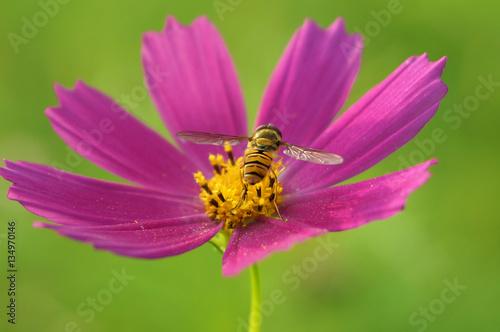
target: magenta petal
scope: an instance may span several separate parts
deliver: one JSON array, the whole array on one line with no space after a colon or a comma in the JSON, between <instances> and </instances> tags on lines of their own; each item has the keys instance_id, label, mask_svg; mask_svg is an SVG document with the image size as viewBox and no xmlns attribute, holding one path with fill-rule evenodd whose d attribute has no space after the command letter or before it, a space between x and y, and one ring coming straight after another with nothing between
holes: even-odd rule
<instances>
[{"instance_id":1,"label":"magenta petal","mask_svg":"<svg viewBox=\"0 0 500 332\"><path fill-rule=\"evenodd\" d=\"M361 56L362 42L361 37L356 34L350 35L346 33L344 21L339 18L328 28L324 30L308 18L290 41L275 70L267 87L257 119L256 126L270 123L280 128L283 134L284 140L294 144L308 146L329 125L344 103L359 69Z\"/></svg>"},{"instance_id":2,"label":"magenta petal","mask_svg":"<svg viewBox=\"0 0 500 332\"><path fill-rule=\"evenodd\" d=\"M284 200L280 209L282 215L292 221L297 221L313 227L324 228L330 231L341 231L361 226L373 220L388 218L403 209L409 194L425 183L431 174L427 170L430 165L438 162L434 159L413 167L380 177L356 183L332 187L302 195L298 194Z\"/></svg>"},{"instance_id":3,"label":"magenta petal","mask_svg":"<svg viewBox=\"0 0 500 332\"><path fill-rule=\"evenodd\" d=\"M343 114L312 144L313 148L329 151L340 155L345 159L342 165L326 166L309 163L295 163L286 169L281 180L286 183L286 193L291 193L328 187L341 182L368 169L398 149L412 139L434 115L439 105L440 100L444 97L447 91L447 87L440 79L445 63L445 58L433 63L428 61L426 54L411 58L404 62L396 71L366 94Z\"/></svg>"},{"instance_id":4,"label":"magenta petal","mask_svg":"<svg viewBox=\"0 0 500 332\"><path fill-rule=\"evenodd\" d=\"M168 17L165 29L161 33L149 32L144 35L142 53L143 64L147 83L155 104L171 134L175 135L177 131L189 130L232 135L246 135L248 130L243 99L233 63L222 38L212 23L204 17L197 18L189 28L180 24L172 17ZM208 152L223 151L219 148L210 146L202 146L177 140L181 147L191 156L200 163L199 167L204 171L211 171L211 165L207 160Z\"/></svg>"},{"instance_id":5,"label":"magenta petal","mask_svg":"<svg viewBox=\"0 0 500 332\"><path fill-rule=\"evenodd\" d=\"M238 274L247 267L265 258L275 251L280 250L286 250L295 244L317 235L325 233L325 229L314 228L299 222L286 222L269 218L260 218L244 227L239 227L234 229L223 257L222 268L222 272L224 276L233 276Z\"/></svg>"},{"instance_id":6,"label":"magenta petal","mask_svg":"<svg viewBox=\"0 0 500 332\"><path fill-rule=\"evenodd\" d=\"M46 113L54 129L69 146L84 157L99 166L123 178L138 184L161 191L189 196L197 193L197 188L193 184L192 172L196 171L194 165L165 139L133 117L110 98L78 80L73 90L68 90L56 85L55 89L61 106L47 108Z\"/></svg>"},{"instance_id":7,"label":"magenta petal","mask_svg":"<svg viewBox=\"0 0 500 332\"><path fill-rule=\"evenodd\" d=\"M142 258L159 258L182 254L207 242L222 228L222 223L216 224L208 219L205 213L185 217L181 217L165 220L157 220L149 222L129 222L124 224L100 226L61 226L36 222L34 226L54 229L60 234L84 242L91 242L96 248L108 250L121 255Z\"/></svg>"},{"instance_id":8,"label":"magenta petal","mask_svg":"<svg viewBox=\"0 0 500 332\"><path fill-rule=\"evenodd\" d=\"M8 198L20 202L26 209L35 214L57 223L68 225L114 224L160 220L187 215L199 214L204 208L201 201L177 197L148 189L94 179L65 172L43 165L25 162L15 162L5 161L7 168L0 168L0 175L9 181L13 182L13 186L9 189Z\"/></svg>"}]
</instances>

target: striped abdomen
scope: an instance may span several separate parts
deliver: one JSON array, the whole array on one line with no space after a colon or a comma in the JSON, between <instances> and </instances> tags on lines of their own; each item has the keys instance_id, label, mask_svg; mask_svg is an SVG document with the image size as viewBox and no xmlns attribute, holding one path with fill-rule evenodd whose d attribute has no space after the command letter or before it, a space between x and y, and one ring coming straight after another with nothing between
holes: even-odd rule
<instances>
[{"instance_id":1,"label":"striped abdomen","mask_svg":"<svg viewBox=\"0 0 500 332\"><path fill-rule=\"evenodd\" d=\"M253 185L261 181L266 175L271 165L273 158L273 152L269 151L262 151L255 149L247 149L245 154L244 167L243 165L244 173L244 178L248 183Z\"/></svg>"}]
</instances>

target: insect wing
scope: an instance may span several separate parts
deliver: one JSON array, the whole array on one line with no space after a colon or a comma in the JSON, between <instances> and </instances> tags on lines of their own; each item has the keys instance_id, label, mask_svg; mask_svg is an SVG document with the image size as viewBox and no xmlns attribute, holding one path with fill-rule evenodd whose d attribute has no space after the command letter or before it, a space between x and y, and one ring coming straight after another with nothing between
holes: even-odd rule
<instances>
[{"instance_id":1,"label":"insect wing","mask_svg":"<svg viewBox=\"0 0 500 332\"><path fill-rule=\"evenodd\" d=\"M343 158L336 154L325 151L294 145L285 142L281 143L287 148L283 152L287 155L293 158L301 160L315 163L320 164L340 164L343 162Z\"/></svg>"},{"instance_id":2,"label":"insect wing","mask_svg":"<svg viewBox=\"0 0 500 332\"><path fill-rule=\"evenodd\" d=\"M236 145L241 143L241 141L247 140L251 139L249 137L241 136L237 136L218 134L208 133L193 131L180 131L182 132L177 132L176 136L184 140L195 143L200 144L223 145L227 144L230 145Z\"/></svg>"}]
</instances>

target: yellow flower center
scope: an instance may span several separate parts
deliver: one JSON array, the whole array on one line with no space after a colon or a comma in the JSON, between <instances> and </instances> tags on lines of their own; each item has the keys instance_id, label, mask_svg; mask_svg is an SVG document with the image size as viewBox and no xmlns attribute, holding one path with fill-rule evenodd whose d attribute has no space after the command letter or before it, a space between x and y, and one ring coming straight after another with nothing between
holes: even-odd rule
<instances>
[{"instance_id":1,"label":"yellow flower center","mask_svg":"<svg viewBox=\"0 0 500 332\"><path fill-rule=\"evenodd\" d=\"M281 201L282 184L277 179L277 175L279 175L284 168L280 161L272 163L266 176L259 182L254 185L250 184L244 180L242 166L244 162L242 156L235 162L230 145L224 147L228 155L227 161L220 155L210 155L209 159L214 169L214 176L207 181L200 171L194 174L195 181L201 186L201 191L200 196L204 203L208 216L215 220L224 222L224 229L228 231L234 228L239 224L246 226L246 221L253 219L259 216L266 216L271 217L275 214L278 205Z\"/></svg>"}]
</instances>

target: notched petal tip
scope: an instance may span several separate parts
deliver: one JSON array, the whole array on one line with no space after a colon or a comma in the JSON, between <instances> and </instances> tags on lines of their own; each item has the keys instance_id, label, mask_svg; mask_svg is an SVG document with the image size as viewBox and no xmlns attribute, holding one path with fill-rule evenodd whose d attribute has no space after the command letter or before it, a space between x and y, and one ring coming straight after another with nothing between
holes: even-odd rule
<instances>
[{"instance_id":1,"label":"notched petal tip","mask_svg":"<svg viewBox=\"0 0 500 332\"><path fill-rule=\"evenodd\" d=\"M302 25L296 33L299 31L304 30L313 29L318 31L323 30L322 28L317 22L310 18L305 18L303 23Z\"/></svg>"},{"instance_id":2,"label":"notched petal tip","mask_svg":"<svg viewBox=\"0 0 500 332\"><path fill-rule=\"evenodd\" d=\"M205 16L203 15L196 18L190 23L192 24L183 24L178 21L173 15L168 15L166 19L166 22L162 32L169 32L176 29L183 29L190 30L201 24L205 24L212 25L211 21Z\"/></svg>"},{"instance_id":3,"label":"notched petal tip","mask_svg":"<svg viewBox=\"0 0 500 332\"><path fill-rule=\"evenodd\" d=\"M165 25L165 29L169 28L173 28L175 26L179 25L179 23L177 19L172 15L168 15L166 19Z\"/></svg>"},{"instance_id":4,"label":"notched petal tip","mask_svg":"<svg viewBox=\"0 0 500 332\"><path fill-rule=\"evenodd\" d=\"M314 29L318 31L316 32L328 32L326 33L338 32L341 34L346 36L350 34L347 33L345 22L343 18L342 17L338 17L335 21L331 23L328 27L324 28L314 20L310 18L306 18L303 23L301 29L300 27L298 31L302 30L303 29L309 29L313 28ZM356 33L352 35L360 35Z\"/></svg>"},{"instance_id":5,"label":"notched petal tip","mask_svg":"<svg viewBox=\"0 0 500 332\"><path fill-rule=\"evenodd\" d=\"M442 73L446 64L447 57L445 56L441 57L439 60L435 61L430 61L427 53L426 52L419 56L412 56L405 61L404 64L408 66L414 62L419 61L421 61L425 63L424 67L425 66L429 66L428 70L430 71L435 70L437 75L437 76L441 76Z\"/></svg>"},{"instance_id":6,"label":"notched petal tip","mask_svg":"<svg viewBox=\"0 0 500 332\"><path fill-rule=\"evenodd\" d=\"M77 79L73 87L64 87L59 83L55 82L53 86L54 90L60 106L53 106L46 108L44 113L47 115L51 114L55 111L61 108L66 102L68 97L75 96L84 90L88 90L91 88L81 79Z\"/></svg>"},{"instance_id":7,"label":"notched petal tip","mask_svg":"<svg viewBox=\"0 0 500 332\"><path fill-rule=\"evenodd\" d=\"M447 61L447 57L445 56L444 56L438 60L439 61L434 62L436 66L437 70L439 70L441 76L443 72Z\"/></svg>"},{"instance_id":8,"label":"notched petal tip","mask_svg":"<svg viewBox=\"0 0 500 332\"><path fill-rule=\"evenodd\" d=\"M325 29L328 33L331 33L335 31L339 31L342 34L347 36L348 35L345 22L342 17L338 17L332 24Z\"/></svg>"},{"instance_id":9,"label":"notched petal tip","mask_svg":"<svg viewBox=\"0 0 500 332\"><path fill-rule=\"evenodd\" d=\"M354 59L357 58L353 55L360 53L363 48L364 44L363 37L360 33L348 33L345 21L342 17L338 17L329 27L325 29L327 33L331 34L338 33L345 38L341 45L343 51L347 57Z\"/></svg>"},{"instance_id":10,"label":"notched petal tip","mask_svg":"<svg viewBox=\"0 0 500 332\"><path fill-rule=\"evenodd\" d=\"M153 31L155 30L145 32L142 36L143 40L143 46L142 50L144 53L144 43L148 42L149 38L154 38L163 34L175 33L176 30L185 30L187 31L193 28L194 25L202 18L204 18L204 16L199 17L194 20L191 24L185 25L181 23L172 15L168 15L165 22L164 26L161 31Z\"/></svg>"},{"instance_id":11,"label":"notched petal tip","mask_svg":"<svg viewBox=\"0 0 500 332\"><path fill-rule=\"evenodd\" d=\"M168 15L166 21L165 25L162 31L162 33L168 33L177 29L187 29L190 27L185 25L184 25L177 20L173 15Z\"/></svg>"},{"instance_id":12,"label":"notched petal tip","mask_svg":"<svg viewBox=\"0 0 500 332\"><path fill-rule=\"evenodd\" d=\"M12 176L14 171L12 169L13 166L16 162L11 161L5 158L3 158L3 162L5 166L6 167L0 167L0 176L1 176L6 180L12 182L13 182L12 179L11 174Z\"/></svg>"},{"instance_id":13,"label":"notched petal tip","mask_svg":"<svg viewBox=\"0 0 500 332\"><path fill-rule=\"evenodd\" d=\"M59 100L60 96L61 96L68 93L73 89L71 88L67 88L61 85L60 83L56 82L53 85L54 90L56 95L58 98Z\"/></svg>"}]
</instances>

